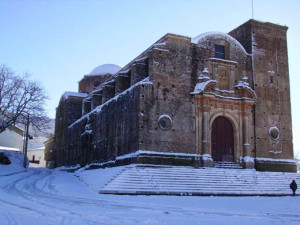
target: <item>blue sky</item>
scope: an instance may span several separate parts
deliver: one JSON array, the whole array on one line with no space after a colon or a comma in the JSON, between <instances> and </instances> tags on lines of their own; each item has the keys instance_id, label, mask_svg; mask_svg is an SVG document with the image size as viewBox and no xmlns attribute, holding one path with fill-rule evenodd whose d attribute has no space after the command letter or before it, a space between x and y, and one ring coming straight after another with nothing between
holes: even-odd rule
<instances>
[{"instance_id":1,"label":"blue sky","mask_svg":"<svg viewBox=\"0 0 300 225\"><path fill-rule=\"evenodd\" d=\"M167 33L173 33L193 37L205 32L212 31L228 32L245 22L252 17L251 6L251 0L147 0L108 1L94 0L78 1L72 0L0 0L0 64L6 64L19 73L29 71L32 75L32 79L40 81L47 91L50 97L47 107L50 117L55 118L55 108L58 104L60 97L64 91L77 91L79 80L99 65L107 63L112 63L124 66L160 38ZM300 66L299 40L300 34L300 0L254 0L254 19L276 23L288 26L288 45L291 88L294 142L295 149L300 151L300 105L296 98L300 95L300 79L298 73Z\"/></svg>"}]
</instances>

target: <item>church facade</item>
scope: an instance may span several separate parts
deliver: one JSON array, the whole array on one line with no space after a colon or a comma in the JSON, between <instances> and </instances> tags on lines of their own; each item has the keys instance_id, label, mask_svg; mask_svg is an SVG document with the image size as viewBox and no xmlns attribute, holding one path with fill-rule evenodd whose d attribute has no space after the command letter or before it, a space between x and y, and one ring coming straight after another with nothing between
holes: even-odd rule
<instances>
[{"instance_id":1,"label":"church facade","mask_svg":"<svg viewBox=\"0 0 300 225\"><path fill-rule=\"evenodd\" d=\"M232 162L240 165L244 168L255 168L259 170L296 172L296 164L293 158L292 129L286 29L288 27L251 20L228 33L209 32L192 39L188 37L171 34L167 34L122 68L115 65L104 65L97 68L79 82L79 93L68 92L63 95L57 108L53 158L57 166L85 165L90 164L97 166L128 164L133 163L200 166L211 167L216 162Z\"/></svg>"}]
</instances>

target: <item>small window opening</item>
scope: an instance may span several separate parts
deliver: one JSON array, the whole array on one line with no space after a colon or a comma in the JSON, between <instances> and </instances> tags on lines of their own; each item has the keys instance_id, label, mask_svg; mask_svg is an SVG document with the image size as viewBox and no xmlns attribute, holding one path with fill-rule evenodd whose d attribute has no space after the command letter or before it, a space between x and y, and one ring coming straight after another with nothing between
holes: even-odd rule
<instances>
[{"instance_id":1,"label":"small window opening","mask_svg":"<svg viewBox=\"0 0 300 225\"><path fill-rule=\"evenodd\" d=\"M84 116L85 114L90 112L91 110L91 101L84 101L83 104L83 112Z\"/></svg>"},{"instance_id":2,"label":"small window opening","mask_svg":"<svg viewBox=\"0 0 300 225\"><path fill-rule=\"evenodd\" d=\"M215 53L214 57L216 58L225 59L225 47L226 46L222 45L215 44Z\"/></svg>"},{"instance_id":3,"label":"small window opening","mask_svg":"<svg viewBox=\"0 0 300 225\"><path fill-rule=\"evenodd\" d=\"M100 85L100 81L96 80L93 84L93 87L96 88Z\"/></svg>"},{"instance_id":4,"label":"small window opening","mask_svg":"<svg viewBox=\"0 0 300 225\"><path fill-rule=\"evenodd\" d=\"M270 76L270 83L273 84L274 82L274 77L272 76Z\"/></svg>"}]
</instances>

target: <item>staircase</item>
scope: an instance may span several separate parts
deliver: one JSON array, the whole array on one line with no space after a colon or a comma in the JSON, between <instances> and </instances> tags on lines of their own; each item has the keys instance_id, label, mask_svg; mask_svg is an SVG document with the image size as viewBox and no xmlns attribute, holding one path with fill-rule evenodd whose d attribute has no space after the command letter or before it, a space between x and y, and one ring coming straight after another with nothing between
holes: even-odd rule
<instances>
[{"instance_id":1,"label":"staircase","mask_svg":"<svg viewBox=\"0 0 300 225\"><path fill-rule=\"evenodd\" d=\"M219 161L221 162L213 162L213 167L217 168L230 169L243 169L243 167L238 164L237 164L233 162Z\"/></svg>"},{"instance_id":2,"label":"staircase","mask_svg":"<svg viewBox=\"0 0 300 225\"><path fill-rule=\"evenodd\" d=\"M300 185L300 174L293 173L273 172L258 172L254 170L240 169L206 168L196 168L190 167L168 166L139 165L127 166L103 188L100 191L101 194L112 194L155 195L204 195L237 196L241 195L246 196L254 196L261 195L276 196L291 195L292 191L289 189L289 185L293 179Z\"/></svg>"}]
</instances>

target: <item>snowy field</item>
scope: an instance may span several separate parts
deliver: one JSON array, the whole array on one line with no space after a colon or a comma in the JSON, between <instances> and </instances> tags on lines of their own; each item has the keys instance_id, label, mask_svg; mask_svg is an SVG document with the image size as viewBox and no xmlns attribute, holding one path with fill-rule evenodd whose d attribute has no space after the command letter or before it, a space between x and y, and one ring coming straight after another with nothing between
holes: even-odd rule
<instances>
[{"instance_id":1,"label":"snowy field","mask_svg":"<svg viewBox=\"0 0 300 225\"><path fill-rule=\"evenodd\" d=\"M92 170L79 170L74 173L63 172L57 169L53 170L42 168L35 168L23 169L17 158L13 158L14 165L0 165L0 225L6 225L10 224L31 225L51 224L55 225L70 224L74 225L79 224L160 224L223 224L265 224L300 224L300 197L210 197L188 196L143 196L109 195L98 194L99 189L104 186L111 177L118 173L123 167Z\"/></svg>"}]
</instances>

